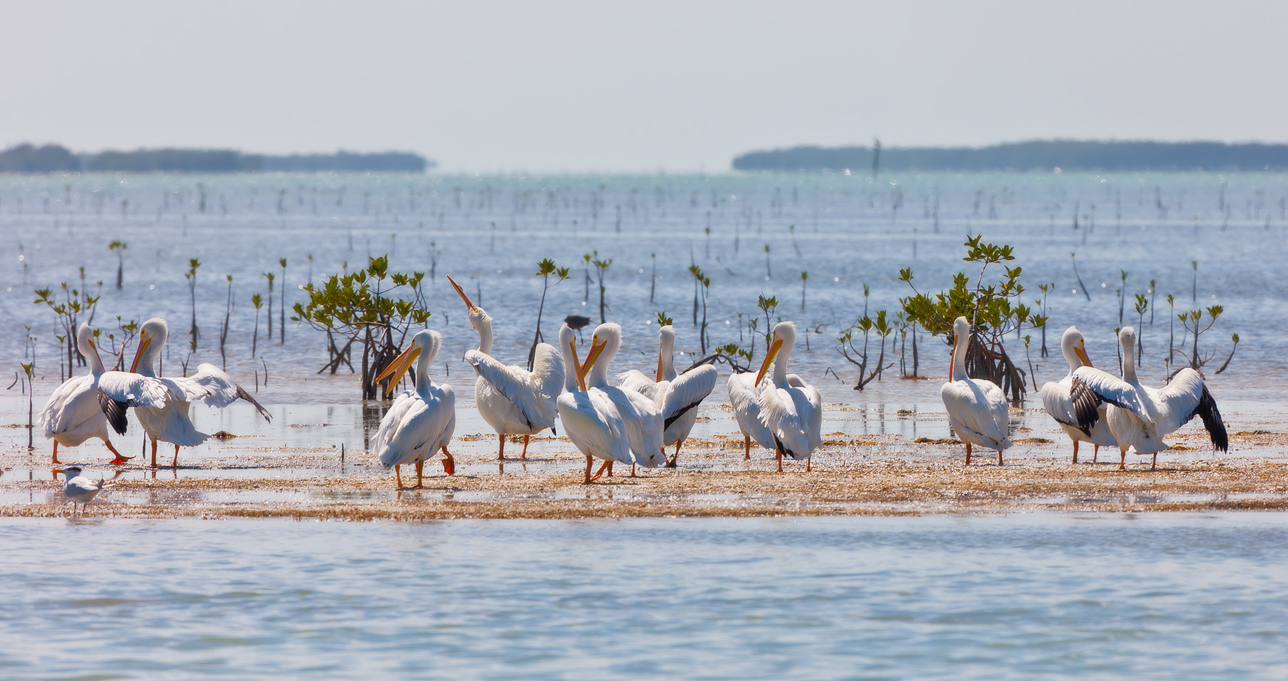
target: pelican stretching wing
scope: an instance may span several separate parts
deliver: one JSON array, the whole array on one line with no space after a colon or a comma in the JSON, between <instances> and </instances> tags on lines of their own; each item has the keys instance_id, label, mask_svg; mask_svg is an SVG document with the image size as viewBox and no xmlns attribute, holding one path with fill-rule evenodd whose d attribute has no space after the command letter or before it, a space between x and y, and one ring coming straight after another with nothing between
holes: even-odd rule
<instances>
[{"instance_id":1,"label":"pelican stretching wing","mask_svg":"<svg viewBox=\"0 0 1288 681\"><path fill-rule=\"evenodd\" d=\"M1090 442L1095 448L1094 462L1098 460L1098 449L1102 446L1118 446L1108 425L1106 409L1095 396L1083 387L1075 392L1074 383L1082 384L1080 380L1074 377L1073 372L1084 366L1092 366L1085 348L1085 339L1076 327L1070 326L1064 333L1061 340L1062 353L1069 367L1069 372L1059 382L1046 382L1039 390L1046 412L1057 422L1073 443L1073 463L1078 463L1078 451L1080 442Z\"/></svg>"},{"instance_id":2,"label":"pelican stretching wing","mask_svg":"<svg viewBox=\"0 0 1288 681\"><path fill-rule=\"evenodd\" d=\"M630 370L619 374L620 387L627 392L636 392L651 400L660 408L663 418L663 445L675 445L675 455L665 463L669 467L676 467L680 447L691 431L696 421L698 407L714 389L718 374L714 366L706 365L699 366L677 375L673 363L674 329L668 324L659 329L659 354L658 367L655 380L637 370Z\"/></svg>"}]
</instances>

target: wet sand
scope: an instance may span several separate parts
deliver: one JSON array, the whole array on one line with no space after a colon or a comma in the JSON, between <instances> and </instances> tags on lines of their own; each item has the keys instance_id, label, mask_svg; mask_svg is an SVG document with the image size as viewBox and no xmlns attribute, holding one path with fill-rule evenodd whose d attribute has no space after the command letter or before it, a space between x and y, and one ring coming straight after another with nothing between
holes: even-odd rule
<instances>
[{"instance_id":1,"label":"wet sand","mask_svg":"<svg viewBox=\"0 0 1288 681\"><path fill-rule=\"evenodd\" d=\"M1104 450L1093 465L1091 447L1083 447L1080 464L1072 465L1068 439L1018 433L1002 467L987 453L964 467L964 447L946 438L829 435L808 473L803 462L786 461L780 474L770 453L753 447L751 461L743 461L742 439L718 434L686 443L677 469L641 469L631 478L629 466L616 465L613 477L581 485L585 460L565 438L535 438L527 461L518 460L520 441L507 445L507 461L495 460L496 436L468 435L453 441L458 474L446 476L437 457L425 465L424 489L397 489L393 473L348 452L342 462L337 448L265 447L264 438L240 437L182 454L179 467L105 466L95 443L65 451L64 461L91 461L91 477L120 475L85 511L86 516L138 518L292 517L302 519L610 518L637 517L959 514L1049 511L1119 512L1288 509L1288 435L1264 430L1232 432L1229 454L1212 453L1202 430L1192 425L1169 439L1177 447L1159 455L1158 470L1150 470L1150 457L1128 454L1128 471L1118 471L1118 452ZM71 510L50 470L48 448L29 453L23 448L8 447L0 458L0 516L66 516ZM415 483L414 467L403 466L404 485ZM171 461L163 447L160 463Z\"/></svg>"}]
</instances>

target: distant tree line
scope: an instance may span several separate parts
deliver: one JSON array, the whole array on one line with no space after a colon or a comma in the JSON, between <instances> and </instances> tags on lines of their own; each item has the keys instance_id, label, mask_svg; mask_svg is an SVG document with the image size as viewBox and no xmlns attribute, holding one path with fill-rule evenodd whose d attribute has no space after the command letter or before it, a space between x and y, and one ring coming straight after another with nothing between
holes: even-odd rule
<instances>
[{"instance_id":1,"label":"distant tree line","mask_svg":"<svg viewBox=\"0 0 1288 681\"><path fill-rule=\"evenodd\" d=\"M1288 145L1282 144L1199 142L1093 141L1052 140L1009 143L977 148L961 147L880 147L879 169L892 171L943 170L953 171L1030 170L1134 171L1153 170L1288 170ZM871 171L874 167L873 148L859 146L827 148L812 146L802 146L781 150L755 151L735 157L732 169L746 171Z\"/></svg>"},{"instance_id":2,"label":"distant tree line","mask_svg":"<svg viewBox=\"0 0 1288 681\"><path fill-rule=\"evenodd\" d=\"M258 172L319 172L342 171L365 172L422 172L435 166L434 162L419 155L407 152L353 153L342 151L332 154L288 155L279 156L242 153L234 150L200 149L160 149L127 151L107 151L96 154L75 154L62 146L22 144L0 152L0 172L17 173L82 172L186 172L209 173Z\"/></svg>"}]
</instances>

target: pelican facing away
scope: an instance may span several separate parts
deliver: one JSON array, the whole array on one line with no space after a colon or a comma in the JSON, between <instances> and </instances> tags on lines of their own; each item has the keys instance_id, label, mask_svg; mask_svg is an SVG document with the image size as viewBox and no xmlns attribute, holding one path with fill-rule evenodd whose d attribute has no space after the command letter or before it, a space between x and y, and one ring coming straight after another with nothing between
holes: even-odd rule
<instances>
[{"instance_id":1,"label":"pelican facing away","mask_svg":"<svg viewBox=\"0 0 1288 681\"><path fill-rule=\"evenodd\" d=\"M436 331L424 329L414 335L410 344L377 378L377 382L390 378L385 392L390 393L415 361L415 388L399 394L383 418L372 442L372 446L382 467L395 469L398 488L402 488L400 465L415 461L417 475L416 489L422 487L423 462L441 449L444 455L443 468L448 475L454 474L455 462L447 448L455 426L454 391L451 386L434 384L430 379L428 371L442 344L442 336Z\"/></svg>"},{"instance_id":2,"label":"pelican facing away","mask_svg":"<svg viewBox=\"0 0 1288 681\"><path fill-rule=\"evenodd\" d=\"M796 375L787 375L787 364L794 346L796 328L794 322L784 321L774 327L771 343L753 385L758 385L773 364L772 381L765 386L757 399L760 424L769 430L777 458L778 472L782 472L782 458L785 454L795 460L805 459L807 463L806 471L810 472L812 452L822 445L821 427L822 411L822 396L816 388L805 383Z\"/></svg>"},{"instance_id":3,"label":"pelican facing away","mask_svg":"<svg viewBox=\"0 0 1288 681\"><path fill-rule=\"evenodd\" d=\"M681 444L686 440L696 421L698 405L714 390L718 372L714 366L702 365L678 375L673 364L673 351L675 334L672 326L668 324L659 328L659 355L656 376L654 380L638 370L629 370L618 375L624 390L637 392L653 400L661 410L664 422L663 445L675 445L675 455L667 461L666 466L675 468Z\"/></svg>"},{"instance_id":4,"label":"pelican facing away","mask_svg":"<svg viewBox=\"0 0 1288 681\"><path fill-rule=\"evenodd\" d=\"M1157 453L1170 447L1161 439L1177 430L1197 416L1201 418L1216 450L1228 451L1228 436L1216 403L1198 373L1190 368L1182 368L1163 389L1156 389L1144 386L1137 377L1134 362L1136 336L1133 326L1120 329L1119 338L1123 354L1121 379L1099 369L1083 367L1074 371L1073 395L1075 400L1096 399L1108 402L1107 421L1120 449L1120 470L1125 470L1125 458L1129 448L1140 454L1153 454L1152 469L1156 468ZM1089 410L1079 410L1083 427L1093 416ZM1095 396L1085 395L1088 390Z\"/></svg>"},{"instance_id":5,"label":"pelican facing away","mask_svg":"<svg viewBox=\"0 0 1288 681\"><path fill-rule=\"evenodd\" d=\"M584 485L596 480L612 462L630 463L634 460L626 437L626 426L615 404L604 391L588 386L576 353L576 334L566 322L559 331L559 341L564 363L565 391L557 399L557 406L565 434L586 458ZM591 476L594 457L605 461L598 474Z\"/></svg>"},{"instance_id":6,"label":"pelican facing away","mask_svg":"<svg viewBox=\"0 0 1288 681\"><path fill-rule=\"evenodd\" d=\"M1072 393L1073 377L1075 371L1083 366L1093 366L1085 350L1085 339L1076 327L1071 326L1064 333L1061 340L1061 351L1069 366L1069 373L1057 383L1048 382L1043 385L1040 391L1045 409L1073 441L1073 464L1078 463L1079 442L1087 442L1095 445L1093 464L1098 458L1098 449L1102 446L1117 446L1117 441L1109 427L1104 404L1097 406L1098 399L1083 393L1081 403L1075 403ZM1077 424L1088 419L1079 419L1078 413L1089 409L1098 411L1093 425L1083 428Z\"/></svg>"},{"instance_id":7,"label":"pelican facing away","mask_svg":"<svg viewBox=\"0 0 1288 681\"><path fill-rule=\"evenodd\" d=\"M633 456L632 463L651 468L666 464L666 459L663 442L664 422L661 411L655 402L637 392L624 390L609 384L608 365L620 349L623 334L620 325L611 322L599 325L592 335L592 346L581 369L588 387L603 392L616 407L625 426L627 441ZM607 464L608 476L612 476L612 461Z\"/></svg>"},{"instance_id":8,"label":"pelican facing away","mask_svg":"<svg viewBox=\"0 0 1288 681\"><path fill-rule=\"evenodd\" d=\"M90 366L89 375L70 378L54 390L39 416L39 424L43 430L45 438L54 440L52 462L59 465L58 450L60 444L66 447L76 447L91 438L100 438L115 457L110 464L123 464L132 457L125 457L111 444L107 420L98 402L98 387L105 370L92 331L87 323L82 323L78 330L77 337L79 351L87 360Z\"/></svg>"},{"instance_id":9,"label":"pelican facing away","mask_svg":"<svg viewBox=\"0 0 1288 681\"><path fill-rule=\"evenodd\" d=\"M1004 393L996 384L984 379L974 379L967 376L965 357L970 340L971 328L970 322L963 316L955 320L950 380L941 387L941 396L953 430L966 446L966 465L970 464L973 445L997 450L999 466L1003 464L1003 451L1013 445L1009 438L1008 406Z\"/></svg>"},{"instance_id":10,"label":"pelican facing away","mask_svg":"<svg viewBox=\"0 0 1288 681\"><path fill-rule=\"evenodd\" d=\"M196 446L204 442L210 435L197 431L189 416L190 402L199 400L212 407L224 408L240 398L252 404L266 420L271 420L269 413L225 372L210 364L200 364L192 376L176 378L169 377L159 378L154 374L154 367L168 336L168 326L162 318L152 318L143 323L139 335L139 345L129 372L106 372L99 383L100 403L112 427L122 435L127 429L126 409L133 406L137 418L151 441L151 465L155 467L158 441L174 444L175 450L172 466L176 467L180 446Z\"/></svg>"},{"instance_id":11,"label":"pelican facing away","mask_svg":"<svg viewBox=\"0 0 1288 681\"><path fill-rule=\"evenodd\" d=\"M548 428L555 433L556 401L564 382L564 369L557 349L546 343L537 344L532 371L519 366L505 365L490 356L493 338L491 317L481 308L473 304L463 289L448 275L449 281L466 304L471 325L480 335L479 349L465 352L465 359L476 371L475 395L478 412L497 433L499 441L498 459L503 459L505 439L508 434L521 434L525 437L521 458L525 459L530 436Z\"/></svg>"}]
</instances>

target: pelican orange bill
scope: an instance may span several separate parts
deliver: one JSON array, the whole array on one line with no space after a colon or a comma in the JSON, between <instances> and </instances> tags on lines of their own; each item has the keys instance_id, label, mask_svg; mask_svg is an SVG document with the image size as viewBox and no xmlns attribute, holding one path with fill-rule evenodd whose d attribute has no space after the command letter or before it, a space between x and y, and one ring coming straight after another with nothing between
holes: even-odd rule
<instances>
[{"instance_id":1,"label":"pelican orange bill","mask_svg":"<svg viewBox=\"0 0 1288 681\"><path fill-rule=\"evenodd\" d=\"M477 308L460 285L449 275L445 276L458 294L463 300L470 311L475 311Z\"/></svg>"},{"instance_id":2,"label":"pelican orange bill","mask_svg":"<svg viewBox=\"0 0 1288 681\"><path fill-rule=\"evenodd\" d=\"M398 382L411 365L411 363L420 355L420 348L413 345L398 356L376 379L376 384L387 377L391 377L386 387L386 394L391 393Z\"/></svg>"},{"instance_id":3,"label":"pelican orange bill","mask_svg":"<svg viewBox=\"0 0 1288 681\"><path fill-rule=\"evenodd\" d=\"M135 373L141 357L145 351L150 345L153 340L149 337L142 337L136 354L130 368L130 373Z\"/></svg>"},{"instance_id":4,"label":"pelican orange bill","mask_svg":"<svg viewBox=\"0 0 1288 681\"><path fill-rule=\"evenodd\" d=\"M765 375L779 352L783 344L783 339L776 339L772 344L763 361L760 369L757 375L754 385L758 385Z\"/></svg>"}]
</instances>

